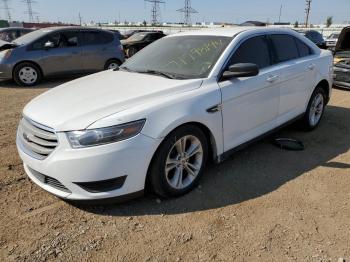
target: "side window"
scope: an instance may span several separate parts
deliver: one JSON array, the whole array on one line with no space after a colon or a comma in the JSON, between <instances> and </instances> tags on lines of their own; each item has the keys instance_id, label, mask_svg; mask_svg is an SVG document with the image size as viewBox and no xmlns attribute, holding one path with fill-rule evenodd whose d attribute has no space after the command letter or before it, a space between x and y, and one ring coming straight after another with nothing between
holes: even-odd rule
<instances>
[{"instance_id":1,"label":"side window","mask_svg":"<svg viewBox=\"0 0 350 262\"><path fill-rule=\"evenodd\" d=\"M258 65L259 69L267 67L271 65L269 47L267 40L265 36L258 36L249 39L239 46L239 47L233 55L230 60L230 65L241 63L252 63Z\"/></svg>"},{"instance_id":2,"label":"side window","mask_svg":"<svg viewBox=\"0 0 350 262\"><path fill-rule=\"evenodd\" d=\"M50 42L51 42L55 45L54 46L53 48L57 48L59 43L60 35L59 33L53 33L48 35L47 35L43 37L38 40L37 40L31 45L30 50L43 50L45 47L45 43Z\"/></svg>"},{"instance_id":3,"label":"side window","mask_svg":"<svg viewBox=\"0 0 350 262\"><path fill-rule=\"evenodd\" d=\"M109 43L113 41L114 37L113 33L106 32L92 31L86 31L82 33L84 36L83 45L87 46L90 45L98 45L105 44Z\"/></svg>"},{"instance_id":4,"label":"side window","mask_svg":"<svg viewBox=\"0 0 350 262\"><path fill-rule=\"evenodd\" d=\"M300 40L296 38L294 38L299 52L299 57L305 57L313 54L313 52L310 47Z\"/></svg>"},{"instance_id":5,"label":"side window","mask_svg":"<svg viewBox=\"0 0 350 262\"><path fill-rule=\"evenodd\" d=\"M79 45L79 41L78 40L79 36L79 32L77 31L68 31L66 32L62 32L60 36L61 39L60 40L59 47L75 47Z\"/></svg>"},{"instance_id":6,"label":"side window","mask_svg":"<svg viewBox=\"0 0 350 262\"><path fill-rule=\"evenodd\" d=\"M275 59L277 63L292 60L298 58L299 58L299 54L296 43L293 36L289 35L271 35L270 37L273 45L274 47L276 57Z\"/></svg>"}]
</instances>

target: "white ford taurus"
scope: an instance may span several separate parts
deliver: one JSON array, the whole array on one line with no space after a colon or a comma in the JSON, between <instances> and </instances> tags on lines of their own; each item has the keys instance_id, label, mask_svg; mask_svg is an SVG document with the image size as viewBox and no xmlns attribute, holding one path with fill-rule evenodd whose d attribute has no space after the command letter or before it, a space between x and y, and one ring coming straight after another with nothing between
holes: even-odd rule
<instances>
[{"instance_id":1,"label":"white ford taurus","mask_svg":"<svg viewBox=\"0 0 350 262\"><path fill-rule=\"evenodd\" d=\"M42 188L62 198L73 200L103 200L107 198L133 196L142 193L147 183L158 195L165 197L179 196L188 192L197 184L204 171L205 163L210 159L220 162L231 152L245 144L294 120L300 119L306 128L311 130L318 126L330 97L332 84L332 56L330 52L320 50L311 42L299 34L290 30L245 27L182 33L166 37L145 48L121 66L120 70L111 70L78 79L51 90L34 99L25 107L17 135L17 146L28 176Z\"/></svg>"}]
</instances>

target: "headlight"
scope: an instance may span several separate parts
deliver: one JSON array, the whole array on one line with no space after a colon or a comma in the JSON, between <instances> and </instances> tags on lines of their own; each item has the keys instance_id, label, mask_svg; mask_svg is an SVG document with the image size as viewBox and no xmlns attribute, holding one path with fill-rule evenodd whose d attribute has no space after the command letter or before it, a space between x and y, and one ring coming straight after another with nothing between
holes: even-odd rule
<instances>
[{"instance_id":1,"label":"headlight","mask_svg":"<svg viewBox=\"0 0 350 262\"><path fill-rule=\"evenodd\" d=\"M73 148L80 148L89 147L111 143L117 142L123 140L133 137L140 133L145 123L145 119L136 121L120 125L109 127L96 129L67 132L67 136L70 143Z\"/></svg>"}]
</instances>

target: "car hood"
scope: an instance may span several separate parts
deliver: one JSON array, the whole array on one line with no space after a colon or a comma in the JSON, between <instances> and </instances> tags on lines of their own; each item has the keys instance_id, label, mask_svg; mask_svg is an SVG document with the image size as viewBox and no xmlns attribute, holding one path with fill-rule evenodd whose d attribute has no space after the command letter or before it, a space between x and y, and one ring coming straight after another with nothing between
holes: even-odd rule
<instances>
[{"instance_id":1,"label":"car hood","mask_svg":"<svg viewBox=\"0 0 350 262\"><path fill-rule=\"evenodd\" d=\"M126 40L121 40L121 44L123 45L127 45L132 44L139 43L143 42L143 40L139 40L139 41L124 39Z\"/></svg>"},{"instance_id":2,"label":"car hood","mask_svg":"<svg viewBox=\"0 0 350 262\"><path fill-rule=\"evenodd\" d=\"M142 104L161 97L170 96L192 90L201 87L202 79L184 80L179 80L169 79L158 76L120 71L114 71L110 70L85 77L69 82L44 93L31 101L24 109L23 114L32 120L41 124L59 131L81 130L86 128L95 122L105 117Z\"/></svg>"},{"instance_id":3,"label":"car hood","mask_svg":"<svg viewBox=\"0 0 350 262\"><path fill-rule=\"evenodd\" d=\"M1 51L9 49L16 47L18 46L16 44L1 40L0 41L0 51Z\"/></svg>"},{"instance_id":4,"label":"car hood","mask_svg":"<svg viewBox=\"0 0 350 262\"><path fill-rule=\"evenodd\" d=\"M350 36L350 27L346 27L344 28L343 28L339 36L335 50L337 52L341 51L345 51L345 50L349 51L348 46L349 48L348 40L349 42ZM348 47L345 49L342 47L344 46Z\"/></svg>"}]
</instances>

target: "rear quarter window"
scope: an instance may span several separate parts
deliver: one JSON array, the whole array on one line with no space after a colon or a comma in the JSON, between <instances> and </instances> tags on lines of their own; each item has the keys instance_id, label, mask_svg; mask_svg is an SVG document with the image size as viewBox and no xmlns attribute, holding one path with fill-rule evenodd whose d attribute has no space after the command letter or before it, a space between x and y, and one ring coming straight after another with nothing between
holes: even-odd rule
<instances>
[{"instance_id":1,"label":"rear quarter window","mask_svg":"<svg viewBox=\"0 0 350 262\"><path fill-rule=\"evenodd\" d=\"M306 44L300 40L296 38L294 38L298 49L299 55L299 57L305 57L313 54L313 52L311 48Z\"/></svg>"}]
</instances>

